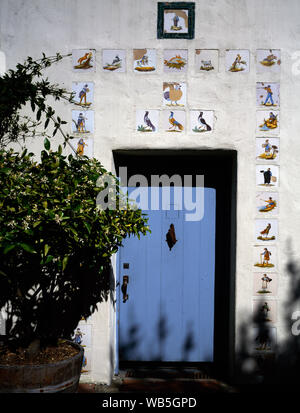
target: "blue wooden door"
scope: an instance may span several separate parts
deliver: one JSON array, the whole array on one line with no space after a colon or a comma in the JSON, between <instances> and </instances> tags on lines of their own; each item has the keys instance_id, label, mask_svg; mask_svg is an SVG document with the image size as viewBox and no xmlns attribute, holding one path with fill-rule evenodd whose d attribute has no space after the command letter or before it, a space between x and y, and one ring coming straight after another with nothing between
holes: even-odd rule
<instances>
[{"instance_id":1,"label":"blue wooden door","mask_svg":"<svg viewBox=\"0 0 300 413\"><path fill-rule=\"evenodd\" d=\"M204 187L204 217L199 221L186 221L186 209L178 210L177 200L171 201L170 210L166 210L162 194L162 188L156 188L155 196L160 198L159 210L145 210L152 233L140 239L133 237L126 239L124 245L120 250L118 258L119 286L118 327L119 356L121 360L152 361L188 361L192 362L213 361L214 311L215 228L216 198L214 189ZM170 251L166 240L166 234L171 224L174 225L177 242ZM128 277L127 291L129 299L124 302L121 287L125 276ZM145 188L149 197L154 197L149 188Z\"/></svg>"}]
</instances>

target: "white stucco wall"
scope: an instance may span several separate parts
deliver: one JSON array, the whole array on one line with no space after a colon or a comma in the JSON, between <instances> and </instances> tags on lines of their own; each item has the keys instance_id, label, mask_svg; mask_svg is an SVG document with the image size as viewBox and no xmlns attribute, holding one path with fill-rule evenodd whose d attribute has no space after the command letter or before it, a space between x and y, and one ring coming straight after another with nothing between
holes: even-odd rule
<instances>
[{"instance_id":1,"label":"white stucco wall","mask_svg":"<svg viewBox=\"0 0 300 413\"><path fill-rule=\"evenodd\" d=\"M96 72L85 74L72 72L71 57L48 71L50 79L71 89L72 81L93 81L95 85L95 115L94 156L100 159L106 168L113 170L112 150L133 148L166 149L217 149L233 149L238 151L236 294L236 332L241 321L252 312L253 288L253 262L255 207L255 197L257 190L255 175L256 101L256 81L280 81L280 185L278 189L280 202L279 213L279 237L277 241L279 289L276 299L278 309L276 327L279 341L285 339L283 312L289 284L286 267L291 256L299 263L300 235L300 195L298 154L300 150L299 130L300 86L299 60L300 30L299 20L300 4L299 0L196 0L195 21L195 36L194 40L157 39L156 31L157 19L157 0L87 0L83 2L76 0L1 0L0 23L0 50L5 53L7 68L12 68L28 56L38 59L43 51L46 55L71 53L72 49L96 49ZM206 109L215 111L215 129L213 133L196 136L188 132L174 136L161 131L156 134L140 134L135 131L136 109L152 108L162 110L162 81L181 80L187 82L187 109ZM111 350L114 346L114 312L108 302L93 317L93 346L91 380L109 382L112 373ZM281 75L257 75L255 67L256 49L281 49ZM163 72L163 49L188 49L188 72L184 74L168 75ZM152 48L157 50L157 71L151 74L133 73L133 48ZM250 53L250 73L225 73L225 49L248 49ZM106 73L102 71L102 49L125 49L127 56L127 69L125 73ZM219 73L196 73L194 66L195 49L219 49ZM61 117L71 122L71 106L60 103ZM41 146L37 141L31 144L37 152Z\"/></svg>"}]
</instances>

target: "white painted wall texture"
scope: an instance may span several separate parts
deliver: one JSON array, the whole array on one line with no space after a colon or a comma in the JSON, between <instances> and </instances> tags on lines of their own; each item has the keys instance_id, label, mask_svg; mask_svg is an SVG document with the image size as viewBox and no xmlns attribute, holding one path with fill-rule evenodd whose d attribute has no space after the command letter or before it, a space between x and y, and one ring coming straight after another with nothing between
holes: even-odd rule
<instances>
[{"instance_id":1,"label":"white painted wall texture","mask_svg":"<svg viewBox=\"0 0 300 413\"><path fill-rule=\"evenodd\" d=\"M286 267L291 258L299 265L300 233L300 168L299 164L300 142L299 138L300 122L299 112L300 108L300 2L296 0L195 0L195 36L194 40L157 39L157 0L87 0L83 2L76 0L1 0L0 19L0 49L5 55L7 68L12 68L28 56L39 58L43 52L47 55L71 53L73 49L96 49L96 72L85 74L72 72L71 57L48 70L49 78L71 90L72 81L92 81L95 85L95 113L94 156L100 159L106 168L113 170L112 149L232 149L238 152L236 286L236 332L242 321L252 313L254 264L253 253L255 244L254 231L256 212L256 193L262 189L256 186L256 161L255 157L256 133L256 82L280 81L280 139L279 216L279 235L276 243L278 252L278 280L276 329L279 342L284 341L290 332L285 330L283 315L290 282ZM187 114L194 109L215 110L215 123L213 133L195 134L188 132L189 119L187 115L187 131L181 134L164 133L160 117L160 130L156 134L136 132L136 109L157 109L162 113L162 82L171 80L185 81L187 85ZM113 371L115 314L108 302L92 317L93 331L92 365L88 379L109 383ZM256 74L256 49L281 49L281 74ZM163 49L188 49L188 72L180 74L167 74L163 72ZM157 70L150 74L134 73L133 68L133 52L134 48L149 48L157 50ZM225 49L241 49L250 51L250 69L248 73L225 73ZM219 68L217 73L197 73L194 66L195 49L219 49ZM127 59L125 73L107 73L102 70L102 49L125 49ZM70 122L66 130L71 133L71 105L59 104L62 117ZM33 141L32 146L38 152L42 144ZM237 333L236 344L238 348L239 338Z\"/></svg>"}]
</instances>

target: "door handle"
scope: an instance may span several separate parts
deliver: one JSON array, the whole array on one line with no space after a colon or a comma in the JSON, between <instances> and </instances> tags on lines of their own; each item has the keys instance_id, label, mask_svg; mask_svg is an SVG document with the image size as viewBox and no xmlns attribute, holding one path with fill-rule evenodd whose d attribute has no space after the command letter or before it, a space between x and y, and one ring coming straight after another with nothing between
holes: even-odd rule
<instances>
[{"instance_id":1,"label":"door handle","mask_svg":"<svg viewBox=\"0 0 300 413\"><path fill-rule=\"evenodd\" d=\"M125 275L124 277L123 275L123 283L121 287L121 290L123 294L123 303L127 303L125 302L129 299L129 295L127 293L127 288L129 281L129 276Z\"/></svg>"}]
</instances>

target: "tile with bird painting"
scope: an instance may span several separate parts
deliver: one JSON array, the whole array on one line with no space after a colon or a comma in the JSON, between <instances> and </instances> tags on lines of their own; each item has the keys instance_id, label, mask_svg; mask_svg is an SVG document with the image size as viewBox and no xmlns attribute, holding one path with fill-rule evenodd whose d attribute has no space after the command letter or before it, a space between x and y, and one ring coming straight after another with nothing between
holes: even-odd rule
<instances>
[{"instance_id":1,"label":"tile with bird painting","mask_svg":"<svg viewBox=\"0 0 300 413\"><path fill-rule=\"evenodd\" d=\"M163 118L164 129L166 132L175 133L181 133L185 131L185 111L175 110L172 109L168 111L164 111L164 120Z\"/></svg>"},{"instance_id":2,"label":"tile with bird painting","mask_svg":"<svg viewBox=\"0 0 300 413\"><path fill-rule=\"evenodd\" d=\"M213 131L214 127L214 111L208 110L191 110L190 113L190 122L191 132L196 133L200 133L209 132Z\"/></svg>"},{"instance_id":3,"label":"tile with bird painting","mask_svg":"<svg viewBox=\"0 0 300 413\"><path fill-rule=\"evenodd\" d=\"M159 121L159 111L157 110L145 109L140 109L136 111L136 131L139 132L156 132L158 131Z\"/></svg>"},{"instance_id":4,"label":"tile with bird painting","mask_svg":"<svg viewBox=\"0 0 300 413\"><path fill-rule=\"evenodd\" d=\"M186 83L184 82L164 82L163 85L163 104L165 107L184 108L186 104Z\"/></svg>"}]
</instances>

